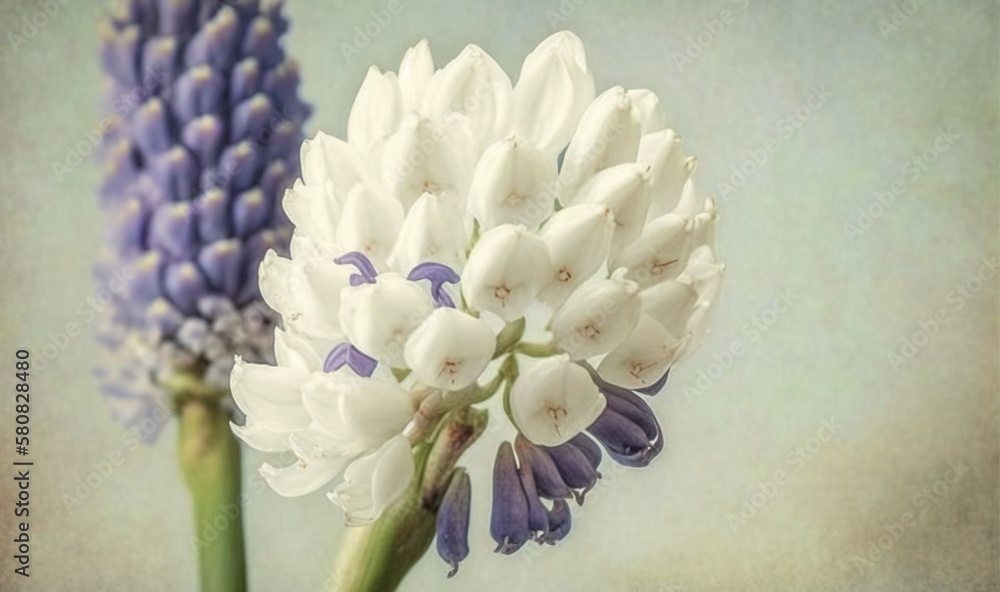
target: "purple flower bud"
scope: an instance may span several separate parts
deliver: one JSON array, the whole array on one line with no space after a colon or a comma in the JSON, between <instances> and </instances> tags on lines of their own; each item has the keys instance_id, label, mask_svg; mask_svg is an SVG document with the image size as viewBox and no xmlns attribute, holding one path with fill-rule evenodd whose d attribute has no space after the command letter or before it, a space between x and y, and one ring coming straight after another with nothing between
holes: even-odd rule
<instances>
[{"instance_id":1,"label":"purple flower bud","mask_svg":"<svg viewBox=\"0 0 1000 592\"><path fill-rule=\"evenodd\" d=\"M471 497L471 483L468 475L464 469L459 468L454 471L452 475L438 511L436 522L436 545L439 556L453 568L448 574L449 579L457 573L459 565L469 554L468 537Z\"/></svg>"},{"instance_id":2,"label":"purple flower bud","mask_svg":"<svg viewBox=\"0 0 1000 592\"><path fill-rule=\"evenodd\" d=\"M591 438L584 433L580 433L569 440L569 444L571 444L582 452L588 459L594 469L598 469L602 460L603 455L599 445Z\"/></svg>"},{"instance_id":3,"label":"purple flower bud","mask_svg":"<svg viewBox=\"0 0 1000 592\"><path fill-rule=\"evenodd\" d=\"M532 472L536 488L540 495L549 499L570 497L574 494L569 487L563 480L552 458L542 449L529 441L522 435L518 434L515 439L515 446L518 457L523 465L529 467Z\"/></svg>"},{"instance_id":4,"label":"purple flower bud","mask_svg":"<svg viewBox=\"0 0 1000 592\"><path fill-rule=\"evenodd\" d=\"M242 271L242 261L241 242L236 239L228 239L214 242L200 251L197 258L199 266L209 283L209 287L230 296L235 296L239 290Z\"/></svg>"},{"instance_id":5,"label":"purple flower bud","mask_svg":"<svg viewBox=\"0 0 1000 592\"><path fill-rule=\"evenodd\" d=\"M561 498L553 500L552 508L548 514L548 531L540 538L540 542L553 545L567 536L571 528L572 522L569 504Z\"/></svg>"},{"instance_id":6,"label":"purple flower bud","mask_svg":"<svg viewBox=\"0 0 1000 592\"><path fill-rule=\"evenodd\" d=\"M256 58L250 57L242 60L235 66L232 73L229 91L230 93L229 100L231 103L236 104L254 95L260 87L261 81L261 71L259 63Z\"/></svg>"},{"instance_id":7,"label":"purple flower bud","mask_svg":"<svg viewBox=\"0 0 1000 592\"><path fill-rule=\"evenodd\" d=\"M352 265L358 269L359 274L353 274L350 278L350 285L357 286L367 283L375 283L375 279L378 273L371 261L362 252L353 251L340 256L333 261L341 265Z\"/></svg>"},{"instance_id":8,"label":"purple flower bud","mask_svg":"<svg viewBox=\"0 0 1000 592\"><path fill-rule=\"evenodd\" d=\"M272 216L271 204L267 202L263 193L259 188L254 188L237 196L233 206L232 215L234 234L241 238L246 237L264 227Z\"/></svg>"},{"instance_id":9,"label":"purple flower bud","mask_svg":"<svg viewBox=\"0 0 1000 592\"><path fill-rule=\"evenodd\" d=\"M173 259L180 259L190 256L195 246L196 235L195 226L196 222L194 211L189 202L180 202L159 207L152 215L148 234L150 247L166 254Z\"/></svg>"},{"instance_id":10,"label":"purple flower bud","mask_svg":"<svg viewBox=\"0 0 1000 592\"><path fill-rule=\"evenodd\" d=\"M191 69L181 75L175 84L173 108L176 115L181 121L189 121L201 115L217 112L222 104L225 88L225 82L219 74L206 65L202 65Z\"/></svg>"},{"instance_id":11,"label":"purple flower bud","mask_svg":"<svg viewBox=\"0 0 1000 592\"><path fill-rule=\"evenodd\" d=\"M493 495L490 528L491 537L497 542L496 552L511 554L520 549L531 537L528 522L529 509L517 470L513 449L510 443L505 441L499 446L493 472Z\"/></svg>"},{"instance_id":12,"label":"purple flower bud","mask_svg":"<svg viewBox=\"0 0 1000 592\"><path fill-rule=\"evenodd\" d=\"M520 479L524 496L527 503L528 513L528 529L535 533L536 538L541 536L548 532L549 527L548 520L548 511L542 503L537 490L531 469L522 463L517 472Z\"/></svg>"},{"instance_id":13,"label":"purple flower bud","mask_svg":"<svg viewBox=\"0 0 1000 592\"><path fill-rule=\"evenodd\" d=\"M582 504L586 494L596 483L600 475L593 466L587 455L568 442L554 447L544 447L543 449L552 459L565 483L573 489L578 504Z\"/></svg>"},{"instance_id":14,"label":"purple flower bud","mask_svg":"<svg viewBox=\"0 0 1000 592\"><path fill-rule=\"evenodd\" d=\"M445 307L456 308L453 300L443 287L445 283L455 284L461 281L459 274L444 264L433 262L424 262L415 266L407 275L407 279L411 281L429 280L431 285L431 295L437 307L447 306Z\"/></svg>"},{"instance_id":15,"label":"purple flower bud","mask_svg":"<svg viewBox=\"0 0 1000 592\"><path fill-rule=\"evenodd\" d=\"M662 447L662 437L657 438L654 443L640 425L618 412L609 404L600 417L586 430L592 435L603 445L613 459L620 464L632 467L645 467L657 456Z\"/></svg>"}]
</instances>

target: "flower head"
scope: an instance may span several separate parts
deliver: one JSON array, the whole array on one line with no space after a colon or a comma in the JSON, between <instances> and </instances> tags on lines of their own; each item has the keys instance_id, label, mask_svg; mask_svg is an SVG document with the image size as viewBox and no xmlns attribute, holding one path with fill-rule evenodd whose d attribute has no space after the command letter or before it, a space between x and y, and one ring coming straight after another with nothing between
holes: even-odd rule
<instances>
[{"instance_id":1,"label":"flower head","mask_svg":"<svg viewBox=\"0 0 1000 592\"><path fill-rule=\"evenodd\" d=\"M532 540L553 545L570 533L572 510L599 481L604 457L633 468L649 465L663 449L665 440L653 410L643 397L662 391L671 366L691 353L705 330L723 268L713 256L718 216L712 201L701 198L690 181L695 161L682 155L679 136L667 127L654 92L614 87L596 98L581 40L565 31L544 41L526 60L516 85L480 47L470 46L436 72L426 40L406 52L399 74L370 69L349 117L347 141L320 134L303 144L303 176L285 195L283 204L295 226L290 259L270 253L260 269L261 291L284 321L277 364L260 376L267 389L247 387L237 400L247 413L247 425L233 427L250 444L264 450L291 450L299 461L284 469L264 470L278 493L297 494L347 468L333 495L352 524L371 522L406 490L401 478L420 475L424 507L438 510L438 552L454 571L469 552L470 495L475 478L455 463L482 429L448 422L497 394L515 428L499 446L492 472L490 532L500 553L514 553ZM523 343L524 333L550 336L548 343ZM285 487L275 475L278 470L291 474ZM413 458L428 468L414 472ZM241 365L233 377L250 376ZM395 468L391 481L381 467ZM409 445L431 453L409 453Z\"/></svg>"}]
</instances>

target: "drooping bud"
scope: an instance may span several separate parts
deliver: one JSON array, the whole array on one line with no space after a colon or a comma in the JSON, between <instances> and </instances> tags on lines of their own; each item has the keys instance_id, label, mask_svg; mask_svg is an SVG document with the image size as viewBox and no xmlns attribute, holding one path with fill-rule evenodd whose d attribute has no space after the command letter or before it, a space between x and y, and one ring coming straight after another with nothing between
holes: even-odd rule
<instances>
[{"instance_id":1,"label":"drooping bud","mask_svg":"<svg viewBox=\"0 0 1000 592\"><path fill-rule=\"evenodd\" d=\"M492 312L506 321L515 320L523 316L537 294L551 279L551 264L546 243L523 227L506 224L485 232L470 254L463 276L462 291L467 303L475 310Z\"/></svg>"},{"instance_id":2,"label":"drooping bud","mask_svg":"<svg viewBox=\"0 0 1000 592\"><path fill-rule=\"evenodd\" d=\"M395 246L388 262L393 268L402 272L407 272L422 262L438 262L458 271L464 269L466 240L461 212L450 202L448 197L424 192L411 207L399 231Z\"/></svg>"},{"instance_id":3,"label":"drooping bud","mask_svg":"<svg viewBox=\"0 0 1000 592\"><path fill-rule=\"evenodd\" d=\"M415 465L409 441L401 435L386 441L377 451L352 462L344 472L344 482L336 487L332 493L328 494L329 499L342 508L345 513L345 521L348 526L360 526L370 524L380 517L385 510L402 497L415 473Z\"/></svg>"},{"instance_id":4,"label":"drooping bud","mask_svg":"<svg viewBox=\"0 0 1000 592\"><path fill-rule=\"evenodd\" d=\"M528 522L529 509L517 470L516 462L511 444L505 441L500 445L495 459L493 473L493 493L490 523L490 533L497 545L495 551L506 555L516 552L531 538Z\"/></svg>"},{"instance_id":5,"label":"drooping bud","mask_svg":"<svg viewBox=\"0 0 1000 592\"><path fill-rule=\"evenodd\" d=\"M619 269L608 279L592 278L575 290L553 316L551 326L554 343L575 361L609 352L624 342L638 324L642 309L639 287L635 282L624 279L626 269Z\"/></svg>"},{"instance_id":6,"label":"drooping bud","mask_svg":"<svg viewBox=\"0 0 1000 592\"><path fill-rule=\"evenodd\" d=\"M522 374L514 384L510 397L510 408L515 423L522 434L533 443L543 446L555 446L566 442L593 422L604 409L605 401L585 369L571 362L568 354L542 359Z\"/></svg>"},{"instance_id":7,"label":"drooping bud","mask_svg":"<svg viewBox=\"0 0 1000 592\"><path fill-rule=\"evenodd\" d=\"M468 535L471 501L471 483L467 472L459 467L453 473L437 513L436 524L436 546L439 556L452 568L447 577L452 577L458 572L459 564L469 555Z\"/></svg>"},{"instance_id":8,"label":"drooping bud","mask_svg":"<svg viewBox=\"0 0 1000 592\"><path fill-rule=\"evenodd\" d=\"M634 89L627 92L629 96L639 113L639 117L641 125L641 132L644 136L662 130L666 127L666 119L663 112L660 107L659 99L655 93L647 89Z\"/></svg>"},{"instance_id":9,"label":"drooping bud","mask_svg":"<svg viewBox=\"0 0 1000 592\"><path fill-rule=\"evenodd\" d=\"M651 180L651 205L649 211L650 219L659 217L676 209L682 194L682 189L695 167L695 159L683 156L680 137L671 128L642 136L639 148L637 162L650 170Z\"/></svg>"},{"instance_id":10,"label":"drooping bud","mask_svg":"<svg viewBox=\"0 0 1000 592\"><path fill-rule=\"evenodd\" d=\"M540 235L548 247L555 275L539 295L539 299L555 307L560 306L572 292L601 268L607 258L615 228L614 216L610 207L596 204L582 204L565 208L552 216L541 230Z\"/></svg>"},{"instance_id":11,"label":"drooping bud","mask_svg":"<svg viewBox=\"0 0 1000 592\"><path fill-rule=\"evenodd\" d=\"M692 235L696 222L689 216L671 213L647 222L638 238L631 244L613 254L608 266L614 269L624 267L628 269L626 278L634 281L644 288L659 282L676 278L683 271L692 248Z\"/></svg>"},{"instance_id":12,"label":"drooping bud","mask_svg":"<svg viewBox=\"0 0 1000 592\"><path fill-rule=\"evenodd\" d=\"M438 388L449 390L462 389L476 381L491 360L495 346L495 337L487 322L450 307L437 308L419 327L414 330L406 342L404 354L406 364L420 382Z\"/></svg>"},{"instance_id":13,"label":"drooping bud","mask_svg":"<svg viewBox=\"0 0 1000 592\"><path fill-rule=\"evenodd\" d=\"M576 203L588 203L604 205L612 209L616 226L612 243L612 249L622 248L636 239L640 234L646 219L650 203L650 176L648 170L640 164L626 163L608 168L591 178L579 191Z\"/></svg>"},{"instance_id":14,"label":"drooping bud","mask_svg":"<svg viewBox=\"0 0 1000 592\"><path fill-rule=\"evenodd\" d=\"M368 354L386 362L392 367L404 367L404 346L410 335L434 310L433 302L423 287L395 273L385 273L379 275L374 283L366 283L345 288L340 293L341 301L339 309L340 324L349 341Z\"/></svg>"},{"instance_id":15,"label":"drooping bud","mask_svg":"<svg viewBox=\"0 0 1000 592\"><path fill-rule=\"evenodd\" d=\"M489 146L483 154L474 171L469 194L469 209L487 230L503 223L519 224L534 229L552 213L556 196L556 186L557 174L555 162L517 136L510 136Z\"/></svg>"}]
</instances>

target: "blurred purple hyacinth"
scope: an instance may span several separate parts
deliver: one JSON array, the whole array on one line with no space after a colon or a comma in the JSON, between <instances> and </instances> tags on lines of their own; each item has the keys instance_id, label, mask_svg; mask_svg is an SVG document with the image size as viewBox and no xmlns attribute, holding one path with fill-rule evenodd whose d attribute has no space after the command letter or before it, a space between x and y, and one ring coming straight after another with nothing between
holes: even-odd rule
<instances>
[{"instance_id":1,"label":"blurred purple hyacinth","mask_svg":"<svg viewBox=\"0 0 1000 592\"><path fill-rule=\"evenodd\" d=\"M210 389L226 392L235 353L258 363L271 358L273 315L260 301L257 272L265 251L286 247L291 230L279 203L284 190L299 174L299 148L310 109L298 96L299 79L296 64L286 58L279 40L288 28L278 2L186 0L125 0L118 3L100 25L101 59L106 85L105 107L115 125L107 134L100 152L105 174L100 200L109 217L109 243L95 272L103 286L117 276L124 287L104 309L97 334L106 354L96 375L116 417L127 425L134 425L169 403L166 382L183 375ZM163 422L156 421L142 430L152 437Z\"/></svg>"}]
</instances>

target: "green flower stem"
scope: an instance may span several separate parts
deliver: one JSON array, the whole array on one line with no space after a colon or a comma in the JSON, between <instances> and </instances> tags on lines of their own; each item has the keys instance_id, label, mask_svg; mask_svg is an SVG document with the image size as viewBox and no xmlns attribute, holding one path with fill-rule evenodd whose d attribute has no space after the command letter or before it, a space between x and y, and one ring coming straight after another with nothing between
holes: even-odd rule
<instances>
[{"instance_id":1,"label":"green flower stem","mask_svg":"<svg viewBox=\"0 0 1000 592\"><path fill-rule=\"evenodd\" d=\"M243 531L242 526L240 448L229 427L229 413L222 408L220 400L194 396L179 399L177 411L180 420L179 453L181 468L192 499L195 519L195 535L192 540L197 550L201 592L244 592L246 587Z\"/></svg>"},{"instance_id":2,"label":"green flower stem","mask_svg":"<svg viewBox=\"0 0 1000 592\"><path fill-rule=\"evenodd\" d=\"M522 342L514 347L512 351L516 353L532 357L540 358L553 356L559 354L560 350L552 343L539 344L535 343L526 343Z\"/></svg>"},{"instance_id":3,"label":"green flower stem","mask_svg":"<svg viewBox=\"0 0 1000 592\"><path fill-rule=\"evenodd\" d=\"M347 527L333 573L328 582L330 592L391 592L396 590L406 575L429 548L435 533L436 509L425 505L421 494L424 469L430 448L429 444L422 444L415 449L417 473L404 497L372 524L364 527Z\"/></svg>"}]
</instances>

